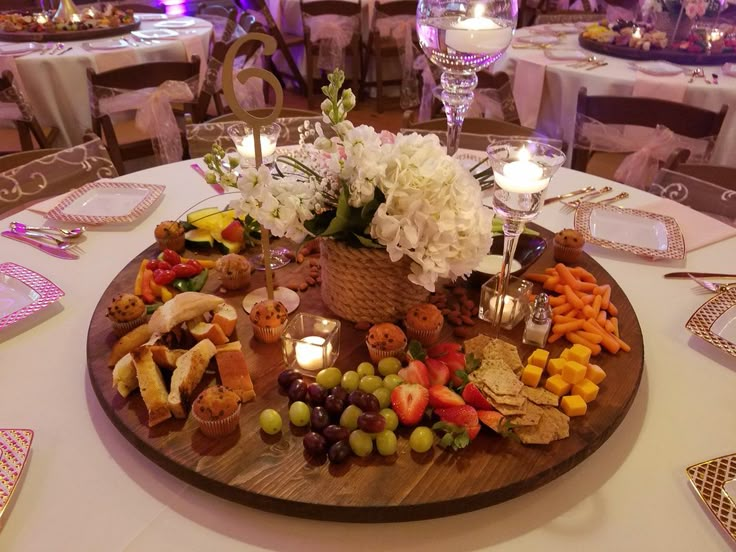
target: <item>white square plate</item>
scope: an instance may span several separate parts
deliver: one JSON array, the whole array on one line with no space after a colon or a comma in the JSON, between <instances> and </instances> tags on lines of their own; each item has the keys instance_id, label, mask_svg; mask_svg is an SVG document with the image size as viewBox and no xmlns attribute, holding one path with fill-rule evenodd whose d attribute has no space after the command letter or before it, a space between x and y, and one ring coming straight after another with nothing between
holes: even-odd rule
<instances>
[{"instance_id":1,"label":"white square plate","mask_svg":"<svg viewBox=\"0 0 736 552\"><path fill-rule=\"evenodd\" d=\"M85 185L68 195L54 208L48 214L49 218L66 222L84 223L89 224L122 223L132 222L138 217L160 197L164 190L164 186L105 181L99 181Z\"/></svg>"},{"instance_id":2,"label":"white square plate","mask_svg":"<svg viewBox=\"0 0 736 552\"><path fill-rule=\"evenodd\" d=\"M734 504L734 496L732 492L732 482L736 476L736 455L732 454L687 467L686 473L693 488L713 516L713 520L718 522L731 538L736 540L736 508Z\"/></svg>"},{"instance_id":3,"label":"white square plate","mask_svg":"<svg viewBox=\"0 0 736 552\"><path fill-rule=\"evenodd\" d=\"M192 18L186 17L182 17L180 18L157 22L153 26L160 29L180 29L194 26L196 24L196 20Z\"/></svg>"},{"instance_id":4,"label":"white square plate","mask_svg":"<svg viewBox=\"0 0 736 552\"><path fill-rule=\"evenodd\" d=\"M130 44L126 41L122 39L118 38L112 39L107 39L85 43L83 46L85 49L96 50L115 50L122 49L130 47Z\"/></svg>"},{"instance_id":5,"label":"white square plate","mask_svg":"<svg viewBox=\"0 0 736 552\"><path fill-rule=\"evenodd\" d=\"M64 292L54 284L42 276L20 265L10 262L0 263L0 329L10 325L53 303L63 296Z\"/></svg>"},{"instance_id":6,"label":"white square plate","mask_svg":"<svg viewBox=\"0 0 736 552\"><path fill-rule=\"evenodd\" d=\"M559 42L559 37L552 35L529 35L531 36L520 37L516 38L517 42L530 44L541 45L555 44Z\"/></svg>"},{"instance_id":7,"label":"white square plate","mask_svg":"<svg viewBox=\"0 0 736 552\"><path fill-rule=\"evenodd\" d=\"M30 42L25 43L20 43L0 44L0 55L6 56L18 56L37 51L41 51L41 47L38 43Z\"/></svg>"},{"instance_id":8,"label":"white square plate","mask_svg":"<svg viewBox=\"0 0 736 552\"><path fill-rule=\"evenodd\" d=\"M736 77L736 63L727 63L723 65L722 69L724 74L729 76Z\"/></svg>"},{"instance_id":9,"label":"white square plate","mask_svg":"<svg viewBox=\"0 0 736 552\"><path fill-rule=\"evenodd\" d=\"M161 13L135 13L135 17L142 21L164 21L168 19L168 15Z\"/></svg>"},{"instance_id":10,"label":"white square plate","mask_svg":"<svg viewBox=\"0 0 736 552\"><path fill-rule=\"evenodd\" d=\"M689 331L731 355L736 356L736 289L730 289L717 294L698 309L690 318L685 326Z\"/></svg>"},{"instance_id":11,"label":"white square plate","mask_svg":"<svg viewBox=\"0 0 736 552\"><path fill-rule=\"evenodd\" d=\"M164 39L175 38L179 36L179 34L177 31L169 29L153 29L149 30L140 30L132 31L131 34L137 38L148 39Z\"/></svg>"},{"instance_id":12,"label":"white square plate","mask_svg":"<svg viewBox=\"0 0 736 552\"><path fill-rule=\"evenodd\" d=\"M544 53L547 58L558 61L586 61L591 57L589 54L578 49L560 49L551 48L545 49Z\"/></svg>"},{"instance_id":13,"label":"white square plate","mask_svg":"<svg viewBox=\"0 0 736 552\"><path fill-rule=\"evenodd\" d=\"M555 23L557 24L552 24L533 26L529 28L530 32L537 34L578 34L579 31L575 25L568 23Z\"/></svg>"},{"instance_id":14,"label":"white square plate","mask_svg":"<svg viewBox=\"0 0 736 552\"><path fill-rule=\"evenodd\" d=\"M684 73L683 67L671 63L667 61L647 61L645 62L634 63L633 66L637 71L647 74L657 76L679 75Z\"/></svg>"}]
</instances>

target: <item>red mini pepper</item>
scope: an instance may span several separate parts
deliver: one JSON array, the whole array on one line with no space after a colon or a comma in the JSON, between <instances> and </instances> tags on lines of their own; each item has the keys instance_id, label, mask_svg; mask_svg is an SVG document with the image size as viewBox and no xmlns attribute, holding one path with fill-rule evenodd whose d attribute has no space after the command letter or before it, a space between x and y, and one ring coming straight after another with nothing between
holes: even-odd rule
<instances>
[{"instance_id":1,"label":"red mini pepper","mask_svg":"<svg viewBox=\"0 0 736 552\"><path fill-rule=\"evenodd\" d=\"M141 292L143 301L147 304L152 304L156 302L156 299L151 286L151 283L153 275L153 271L145 268L143 275L142 281Z\"/></svg>"}]
</instances>

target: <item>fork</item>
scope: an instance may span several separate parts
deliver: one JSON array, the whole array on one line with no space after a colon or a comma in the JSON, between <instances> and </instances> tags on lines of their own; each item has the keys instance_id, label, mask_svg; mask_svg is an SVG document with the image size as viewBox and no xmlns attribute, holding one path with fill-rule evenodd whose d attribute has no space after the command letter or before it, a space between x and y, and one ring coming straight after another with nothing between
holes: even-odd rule
<instances>
[{"instance_id":1,"label":"fork","mask_svg":"<svg viewBox=\"0 0 736 552\"><path fill-rule=\"evenodd\" d=\"M76 244L43 232L39 232L27 230L22 233L16 232L12 232L21 235L31 237L37 240L45 240L53 242L59 249L66 250L71 250L75 252L81 252L81 248Z\"/></svg>"},{"instance_id":2,"label":"fork","mask_svg":"<svg viewBox=\"0 0 736 552\"><path fill-rule=\"evenodd\" d=\"M609 205L621 200L625 199L629 197L629 192L623 192L613 197L593 202L597 205Z\"/></svg>"},{"instance_id":3,"label":"fork","mask_svg":"<svg viewBox=\"0 0 736 552\"><path fill-rule=\"evenodd\" d=\"M570 64L566 65L569 67L576 68L580 68L584 67L589 64L594 63L596 63L600 60L595 56L589 56L586 60L582 61L580 61Z\"/></svg>"},{"instance_id":4,"label":"fork","mask_svg":"<svg viewBox=\"0 0 736 552\"><path fill-rule=\"evenodd\" d=\"M736 282L725 284L714 282L697 277L690 273L687 275L694 281L702 287L712 292L718 293L732 289L736 288Z\"/></svg>"},{"instance_id":5,"label":"fork","mask_svg":"<svg viewBox=\"0 0 736 552\"><path fill-rule=\"evenodd\" d=\"M599 190L588 193L576 200L570 201L560 201L563 205L563 212L570 212L574 211L579 208L581 204L589 199L611 192L614 189L610 186L605 186Z\"/></svg>"}]
</instances>

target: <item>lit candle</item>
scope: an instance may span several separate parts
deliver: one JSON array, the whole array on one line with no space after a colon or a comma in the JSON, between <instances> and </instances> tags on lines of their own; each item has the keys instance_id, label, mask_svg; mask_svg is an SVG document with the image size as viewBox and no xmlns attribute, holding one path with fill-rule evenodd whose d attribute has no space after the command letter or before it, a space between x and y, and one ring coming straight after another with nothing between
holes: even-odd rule
<instances>
[{"instance_id":1,"label":"lit candle","mask_svg":"<svg viewBox=\"0 0 736 552\"><path fill-rule=\"evenodd\" d=\"M256 155L255 150L255 145L254 136L251 134L244 138L240 143L236 143L236 148L238 152L242 157L250 159L255 159ZM262 157L265 158L270 157L276 151L276 142L271 140L268 136L261 135L260 140Z\"/></svg>"},{"instance_id":2,"label":"lit candle","mask_svg":"<svg viewBox=\"0 0 736 552\"><path fill-rule=\"evenodd\" d=\"M86 11L87 16L91 18L94 18L95 13L91 8Z\"/></svg>"},{"instance_id":3,"label":"lit candle","mask_svg":"<svg viewBox=\"0 0 736 552\"><path fill-rule=\"evenodd\" d=\"M633 28L635 29L633 33L632 32L632 37L636 39L641 39L642 35L641 33L641 29L638 27Z\"/></svg>"},{"instance_id":4,"label":"lit candle","mask_svg":"<svg viewBox=\"0 0 736 552\"><path fill-rule=\"evenodd\" d=\"M481 4L476 4L473 10L473 16L465 19L458 20L452 27L447 30L445 39L447 46L459 52L470 53L490 53L494 54L505 49L511 41L512 35L512 30L510 26L501 25L492 19L484 16L485 6Z\"/></svg>"},{"instance_id":5,"label":"lit candle","mask_svg":"<svg viewBox=\"0 0 736 552\"><path fill-rule=\"evenodd\" d=\"M77 15L76 13L71 15L71 22L74 23L79 23L81 20L78 14Z\"/></svg>"},{"instance_id":6,"label":"lit candle","mask_svg":"<svg viewBox=\"0 0 736 552\"><path fill-rule=\"evenodd\" d=\"M325 343L325 339L318 336L308 336L296 343L295 351L296 361L302 369L310 371L317 371L324 368L323 347ZM331 345L329 342L326 347L326 355L329 359L331 352Z\"/></svg>"},{"instance_id":7,"label":"lit candle","mask_svg":"<svg viewBox=\"0 0 736 552\"><path fill-rule=\"evenodd\" d=\"M718 29L713 29L710 34L710 40L711 42L715 42L721 39L722 37L722 32Z\"/></svg>"},{"instance_id":8,"label":"lit candle","mask_svg":"<svg viewBox=\"0 0 736 552\"><path fill-rule=\"evenodd\" d=\"M519 154L519 159L505 165L503 169L503 174L495 174L497 184L504 190L508 192L529 194L538 192L546 188L549 182L549 178L544 178L544 172L541 166L531 160L529 152L523 146Z\"/></svg>"},{"instance_id":9,"label":"lit candle","mask_svg":"<svg viewBox=\"0 0 736 552\"><path fill-rule=\"evenodd\" d=\"M46 24L48 20L48 19L45 15L41 14L39 14L36 18L36 20L37 24L42 25Z\"/></svg>"},{"instance_id":10,"label":"lit candle","mask_svg":"<svg viewBox=\"0 0 736 552\"><path fill-rule=\"evenodd\" d=\"M512 319L516 304L516 299L510 296L503 296L503 305L501 317L501 324L508 324ZM492 320L496 315L497 297L494 297L489 300L488 312Z\"/></svg>"}]
</instances>

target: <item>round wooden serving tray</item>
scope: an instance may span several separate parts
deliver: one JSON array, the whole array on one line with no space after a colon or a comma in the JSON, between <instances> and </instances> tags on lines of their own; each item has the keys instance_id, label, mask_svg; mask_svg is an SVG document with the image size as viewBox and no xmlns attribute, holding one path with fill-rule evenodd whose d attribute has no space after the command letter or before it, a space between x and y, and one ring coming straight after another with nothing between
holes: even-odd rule
<instances>
[{"instance_id":1,"label":"round wooden serving tray","mask_svg":"<svg viewBox=\"0 0 736 552\"><path fill-rule=\"evenodd\" d=\"M138 391L123 400L112 387L111 369L106 364L115 339L104 313L114 295L131 291L140 261L159 253L154 245L132 260L103 293L91 319L87 344L88 367L91 383L102 407L118 430L142 453L170 473L209 492L257 508L288 515L327 520L362 522L403 521L445 516L482 508L529 492L563 474L592 454L614 431L628 411L638 389L643 370L643 340L638 320L627 298L606 271L586 254L579 264L613 287L612 298L618 308L622 335L633 350L613 356L605 353L595 359L607 373L597 400L590 404L587 415L570 420L570 437L546 446L526 446L484 428L474 442L462 452L447 452L437 447L422 455L409 451L408 429L399 428L399 455L383 458L375 452L367 458L354 457L341 466L312 460L305 454L301 440L306 430L288 425L288 398L279 391L275 376L284 368L280 344L265 345L253 340L249 319L240 306L243 293L225 295L239 312L237 336L241 341L258 398L242 407L239 431L219 440L204 437L193 420L169 420L151 429L147 425L148 414ZM339 368L348 371L369 358L364 342L365 332L357 331L352 323L342 323ZM280 412L285 422L282 433L269 437L259 430L258 414L268 406ZM301 311L331 316L321 302L318 287L301 294ZM520 358L525 359L534 348L521 345L522 324L503 337L519 345ZM550 247L533 267L537 272L554 265ZM293 264L275 272L281 280L302 266ZM213 273L204 291L216 292L218 277ZM558 356L564 346L561 340L548 347L552 356ZM199 387L210 385L217 376L210 370ZM474 333L489 332L488 324L481 322L472 328ZM263 285L263 273L255 273L251 288ZM442 341L453 340L451 326L445 324ZM548 231L540 230L545 238L552 238Z\"/></svg>"},{"instance_id":2,"label":"round wooden serving tray","mask_svg":"<svg viewBox=\"0 0 736 552\"><path fill-rule=\"evenodd\" d=\"M647 51L626 46L622 46L598 42L579 35L579 44L584 48L591 51L620 58L644 61L665 60L677 64L688 65L713 66L736 61L736 53L711 54L707 53L691 53L669 48L663 49L654 49Z\"/></svg>"},{"instance_id":3,"label":"round wooden serving tray","mask_svg":"<svg viewBox=\"0 0 736 552\"><path fill-rule=\"evenodd\" d=\"M70 41L77 41L94 39L120 35L128 33L139 28L141 24L140 18L135 17L135 21L132 23L115 27L90 29L75 31L41 32L6 32L0 31L0 41L17 42L47 42Z\"/></svg>"}]
</instances>

